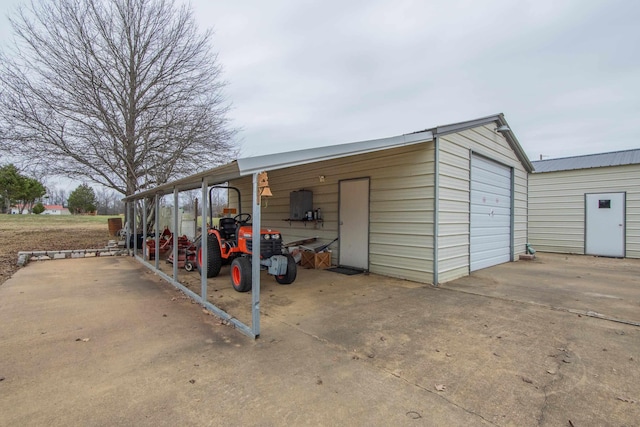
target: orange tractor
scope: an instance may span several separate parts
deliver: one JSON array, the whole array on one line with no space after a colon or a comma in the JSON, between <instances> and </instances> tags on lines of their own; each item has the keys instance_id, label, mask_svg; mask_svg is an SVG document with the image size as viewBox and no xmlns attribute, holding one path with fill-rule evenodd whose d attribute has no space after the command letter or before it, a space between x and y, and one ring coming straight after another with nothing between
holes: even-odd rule
<instances>
[{"instance_id":1,"label":"orange tractor","mask_svg":"<svg viewBox=\"0 0 640 427\"><path fill-rule=\"evenodd\" d=\"M207 277L210 278L218 275L223 264L231 264L231 280L234 289L239 292L246 292L252 289L252 258L254 245L252 233L251 215L247 213L241 213L233 217L220 218L218 227L214 227L207 230L206 238L207 250ZM260 264L262 270L267 270L269 274L273 275L278 283L284 285L293 283L297 274L297 265L292 255L286 252L283 247L282 237L279 231L271 229L261 229L259 238ZM213 224L212 191L217 188L227 189L236 191L239 205L241 200L240 191L236 187L214 186L209 189L209 224ZM203 267L202 242L206 239L200 239L197 245L195 260L198 271L202 274Z\"/></svg>"}]
</instances>

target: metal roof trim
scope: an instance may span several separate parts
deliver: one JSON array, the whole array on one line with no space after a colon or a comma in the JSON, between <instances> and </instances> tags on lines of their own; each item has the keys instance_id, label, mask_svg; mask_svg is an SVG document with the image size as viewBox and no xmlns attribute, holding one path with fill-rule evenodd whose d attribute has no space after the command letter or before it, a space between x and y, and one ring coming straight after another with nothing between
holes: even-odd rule
<instances>
[{"instance_id":1,"label":"metal roof trim","mask_svg":"<svg viewBox=\"0 0 640 427\"><path fill-rule=\"evenodd\" d=\"M267 155L238 159L240 174L244 176L257 172L279 169L356 155L416 144L433 140L433 135L431 131L423 131L415 134L408 134L392 137L341 144Z\"/></svg>"},{"instance_id":2,"label":"metal roof trim","mask_svg":"<svg viewBox=\"0 0 640 427\"><path fill-rule=\"evenodd\" d=\"M391 137L301 150L238 159L228 164L211 169L147 190L126 197L122 200L126 202L136 199L153 196L157 194L169 194L176 188L180 191L196 189L200 187L204 177L209 177L209 185L225 182L243 177L258 172L266 171L301 165L388 149L430 141L434 138L430 130L422 132Z\"/></svg>"},{"instance_id":3,"label":"metal roof trim","mask_svg":"<svg viewBox=\"0 0 640 427\"><path fill-rule=\"evenodd\" d=\"M595 168L620 166L640 164L640 149L625 150L576 156L542 160L532 162L535 169L535 173L542 173Z\"/></svg>"},{"instance_id":4,"label":"metal roof trim","mask_svg":"<svg viewBox=\"0 0 640 427\"><path fill-rule=\"evenodd\" d=\"M431 141L437 136L462 131L493 122L498 126L504 125L509 126L502 113L490 116L442 126L392 137L341 144L238 159L230 163L220 166L147 190L125 197L124 202L160 194L169 194L176 189L182 191L200 188L203 179L207 176L209 185L225 182L259 172L285 168L356 155L363 154ZM533 166L511 130L503 134L525 168L529 172L533 172Z\"/></svg>"},{"instance_id":5,"label":"metal roof trim","mask_svg":"<svg viewBox=\"0 0 640 427\"><path fill-rule=\"evenodd\" d=\"M173 192L174 188L183 191L196 189L201 187L202 182L205 177L209 178L208 184L211 185L217 184L241 177L239 170L237 160L230 163L206 170L190 176L186 177L155 187L151 189L142 191L121 199L125 202L146 197L151 197L157 194L165 195Z\"/></svg>"},{"instance_id":6,"label":"metal roof trim","mask_svg":"<svg viewBox=\"0 0 640 427\"><path fill-rule=\"evenodd\" d=\"M504 117L504 113L500 113L480 118L471 120L437 127L432 130L435 136L439 136L459 132L488 124L494 122L498 128L499 127L504 125L510 128L510 126ZM511 148L513 149L521 163L530 174L534 169L533 165L522 148L513 131L509 130L503 134Z\"/></svg>"},{"instance_id":7,"label":"metal roof trim","mask_svg":"<svg viewBox=\"0 0 640 427\"><path fill-rule=\"evenodd\" d=\"M490 116L485 117L462 122L438 126L432 129L432 130L436 135L440 136L465 130L471 129L475 127L481 126L493 122L498 122L503 114L495 114Z\"/></svg>"}]
</instances>

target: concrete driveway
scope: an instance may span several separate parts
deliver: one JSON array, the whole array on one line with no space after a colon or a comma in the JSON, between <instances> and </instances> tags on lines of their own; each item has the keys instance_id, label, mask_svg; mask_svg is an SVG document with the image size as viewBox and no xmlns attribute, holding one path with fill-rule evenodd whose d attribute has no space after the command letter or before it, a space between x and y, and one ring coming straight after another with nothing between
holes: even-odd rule
<instances>
[{"instance_id":1,"label":"concrete driveway","mask_svg":"<svg viewBox=\"0 0 640 427\"><path fill-rule=\"evenodd\" d=\"M486 270L439 288L372 275L346 276L324 271L301 270L298 280L291 286L278 286L265 278L262 299L262 335L255 343L217 320L128 257L37 262L21 270L0 288L0 420L0 425L262 425L499 425L538 426L637 425L640 414L640 327L557 309L563 304L532 300L531 294L507 294L486 278L505 266ZM222 279L211 284L211 297L226 300L231 312L249 311L249 294L229 293ZM615 299L594 296L611 304L599 310L615 318L632 318L616 308ZM515 269L539 267L549 263L543 256L538 264L521 262L507 265ZM626 296L610 287L604 295ZM636 298L640 290L630 287L629 299Z\"/></svg>"},{"instance_id":2,"label":"concrete driveway","mask_svg":"<svg viewBox=\"0 0 640 427\"><path fill-rule=\"evenodd\" d=\"M579 314L605 318L640 326L640 259L615 259L602 257L539 253L535 261L527 262L508 263L476 272L469 276L445 285L445 288L457 290L475 294L540 305Z\"/></svg>"}]
</instances>

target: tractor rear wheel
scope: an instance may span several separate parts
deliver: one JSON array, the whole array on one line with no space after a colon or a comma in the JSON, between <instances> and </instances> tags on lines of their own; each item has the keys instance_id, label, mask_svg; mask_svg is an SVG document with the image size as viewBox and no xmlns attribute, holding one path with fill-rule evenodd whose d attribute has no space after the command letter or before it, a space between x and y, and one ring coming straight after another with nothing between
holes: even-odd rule
<instances>
[{"instance_id":1,"label":"tractor rear wheel","mask_svg":"<svg viewBox=\"0 0 640 427\"><path fill-rule=\"evenodd\" d=\"M207 258L207 278L210 278L218 276L222 265L221 250L217 237L213 234L209 234L207 237L208 260ZM196 265L199 272L202 276L202 240L201 238L196 250Z\"/></svg>"},{"instance_id":2,"label":"tractor rear wheel","mask_svg":"<svg viewBox=\"0 0 640 427\"><path fill-rule=\"evenodd\" d=\"M244 256L233 259L231 266L231 280L234 289L239 292L246 292L252 289L252 271L251 258Z\"/></svg>"},{"instance_id":3,"label":"tractor rear wheel","mask_svg":"<svg viewBox=\"0 0 640 427\"><path fill-rule=\"evenodd\" d=\"M279 276L275 276L275 279L279 284L286 285L293 283L295 281L297 274L297 265L295 260L291 254L287 254L287 270L285 274Z\"/></svg>"}]
</instances>

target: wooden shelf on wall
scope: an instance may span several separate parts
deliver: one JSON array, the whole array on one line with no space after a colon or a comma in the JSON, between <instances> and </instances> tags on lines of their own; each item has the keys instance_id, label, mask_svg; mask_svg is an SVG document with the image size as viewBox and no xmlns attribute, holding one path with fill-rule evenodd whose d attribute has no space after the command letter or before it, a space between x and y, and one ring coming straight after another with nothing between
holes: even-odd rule
<instances>
[{"instance_id":1,"label":"wooden shelf on wall","mask_svg":"<svg viewBox=\"0 0 640 427\"><path fill-rule=\"evenodd\" d=\"M316 229L319 223L322 228L323 226L323 220L321 219L315 219L311 220L303 219L283 219L283 221L289 222L290 227L292 222L293 223L303 223L306 228L307 224L308 223L312 223Z\"/></svg>"}]
</instances>

